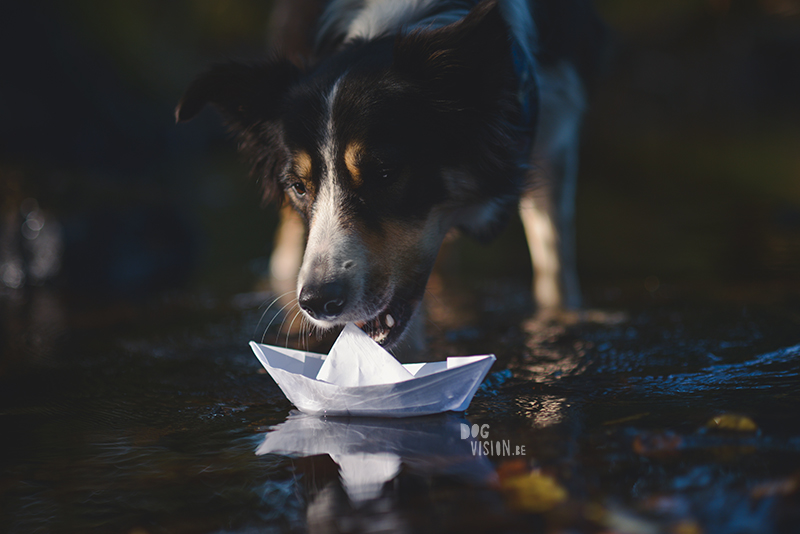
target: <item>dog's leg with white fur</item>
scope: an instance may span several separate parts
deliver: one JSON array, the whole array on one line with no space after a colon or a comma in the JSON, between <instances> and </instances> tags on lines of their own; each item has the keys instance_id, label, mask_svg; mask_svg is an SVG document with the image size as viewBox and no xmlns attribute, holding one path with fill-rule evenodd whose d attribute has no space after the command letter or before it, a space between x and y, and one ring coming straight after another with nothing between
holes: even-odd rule
<instances>
[{"instance_id":1,"label":"dog's leg with white fur","mask_svg":"<svg viewBox=\"0 0 800 534\"><path fill-rule=\"evenodd\" d=\"M580 307L581 299L576 266L575 248L574 207L577 181L580 126L586 103L582 83L575 69L569 63L562 63L554 68L542 70L540 81L540 118L532 159L531 184L520 200L520 214L526 234L534 272L534 299L540 311Z\"/></svg>"},{"instance_id":2,"label":"dog's leg with white fur","mask_svg":"<svg viewBox=\"0 0 800 534\"><path fill-rule=\"evenodd\" d=\"M305 227L299 215L290 207L286 205L280 209L280 221L274 237L274 244L270 262L270 280L273 286L282 292L288 289L294 288L303 257L305 238Z\"/></svg>"}]
</instances>

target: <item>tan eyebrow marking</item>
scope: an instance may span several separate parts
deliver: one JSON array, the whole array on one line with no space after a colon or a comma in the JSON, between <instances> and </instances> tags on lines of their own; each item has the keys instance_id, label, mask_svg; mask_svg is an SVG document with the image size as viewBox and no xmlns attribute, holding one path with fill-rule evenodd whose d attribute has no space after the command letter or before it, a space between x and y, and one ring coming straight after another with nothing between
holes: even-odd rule
<instances>
[{"instance_id":1,"label":"tan eyebrow marking","mask_svg":"<svg viewBox=\"0 0 800 534\"><path fill-rule=\"evenodd\" d=\"M293 159L293 169L295 173L299 178L304 180L310 178L312 169L312 165L311 156L303 150L295 152Z\"/></svg>"},{"instance_id":2,"label":"tan eyebrow marking","mask_svg":"<svg viewBox=\"0 0 800 534\"><path fill-rule=\"evenodd\" d=\"M347 145L344 156L344 161L353 182L353 185L357 188L362 185L363 181L358 165L361 154L363 150L363 146L360 142L352 141Z\"/></svg>"}]
</instances>

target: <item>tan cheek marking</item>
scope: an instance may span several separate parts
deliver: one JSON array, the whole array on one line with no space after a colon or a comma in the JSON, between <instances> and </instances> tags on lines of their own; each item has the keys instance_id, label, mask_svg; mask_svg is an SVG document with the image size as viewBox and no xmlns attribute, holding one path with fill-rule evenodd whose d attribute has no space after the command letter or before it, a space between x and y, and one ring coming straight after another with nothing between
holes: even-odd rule
<instances>
[{"instance_id":1,"label":"tan cheek marking","mask_svg":"<svg viewBox=\"0 0 800 534\"><path fill-rule=\"evenodd\" d=\"M347 146L345 151L344 158L345 163L354 185L357 188L362 185L363 181L360 171L358 167L358 163L363 147L359 142L350 142Z\"/></svg>"},{"instance_id":2,"label":"tan cheek marking","mask_svg":"<svg viewBox=\"0 0 800 534\"><path fill-rule=\"evenodd\" d=\"M294 154L293 169L297 176L302 180L307 180L310 178L312 169L312 163L310 155L304 151L299 151Z\"/></svg>"}]
</instances>

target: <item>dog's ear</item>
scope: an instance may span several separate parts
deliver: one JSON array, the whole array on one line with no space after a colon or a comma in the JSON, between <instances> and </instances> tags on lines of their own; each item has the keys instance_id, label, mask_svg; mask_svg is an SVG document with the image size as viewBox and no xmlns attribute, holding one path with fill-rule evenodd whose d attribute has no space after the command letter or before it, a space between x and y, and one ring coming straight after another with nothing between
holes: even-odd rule
<instances>
[{"instance_id":1,"label":"dog's ear","mask_svg":"<svg viewBox=\"0 0 800 534\"><path fill-rule=\"evenodd\" d=\"M197 115L207 103L214 105L234 129L246 129L258 123L276 119L281 100L288 89L299 77L300 71L298 67L286 59L278 59L267 62L249 64L234 62L215 65L193 81L181 99L175 111L176 122L185 122Z\"/></svg>"},{"instance_id":2,"label":"dog's ear","mask_svg":"<svg viewBox=\"0 0 800 534\"><path fill-rule=\"evenodd\" d=\"M250 160L252 176L262 184L264 202L281 199L277 178L288 157L282 141L282 128L279 124L280 109L287 91L300 78L301 70L290 61L282 59L263 63L247 64L233 62L216 65L193 81L181 99L175 111L176 122L188 121L198 114L207 103L216 107L239 140L239 150Z\"/></svg>"},{"instance_id":3,"label":"dog's ear","mask_svg":"<svg viewBox=\"0 0 800 534\"><path fill-rule=\"evenodd\" d=\"M460 95L459 101L440 101L441 105L462 109L465 104L470 108L497 103L500 94L512 88L515 74L512 57L510 31L500 12L497 0L490 0L479 3L462 20L434 30L422 29L398 37L395 41L393 67L410 79L420 82L426 87L441 96Z\"/></svg>"}]
</instances>

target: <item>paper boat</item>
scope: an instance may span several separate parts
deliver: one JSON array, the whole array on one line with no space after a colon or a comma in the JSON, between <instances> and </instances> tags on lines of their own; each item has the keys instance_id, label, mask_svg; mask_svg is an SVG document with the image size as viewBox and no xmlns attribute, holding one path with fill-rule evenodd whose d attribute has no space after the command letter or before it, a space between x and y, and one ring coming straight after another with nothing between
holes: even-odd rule
<instances>
[{"instance_id":1,"label":"paper boat","mask_svg":"<svg viewBox=\"0 0 800 534\"><path fill-rule=\"evenodd\" d=\"M321 380L317 376L327 356L315 353L251 342L250 346L261 363L287 397L300 411L314 415L351 416L399 417L424 415L452 411L464 411L495 360L494 355L450 357L446 361L406 364L402 366L411 375L406 379L394 382L362 386L343 386Z\"/></svg>"}]
</instances>

